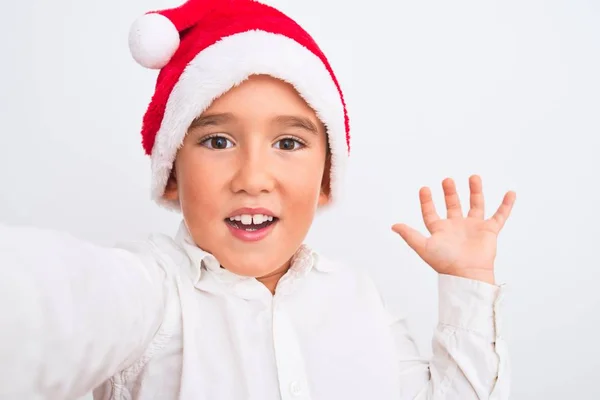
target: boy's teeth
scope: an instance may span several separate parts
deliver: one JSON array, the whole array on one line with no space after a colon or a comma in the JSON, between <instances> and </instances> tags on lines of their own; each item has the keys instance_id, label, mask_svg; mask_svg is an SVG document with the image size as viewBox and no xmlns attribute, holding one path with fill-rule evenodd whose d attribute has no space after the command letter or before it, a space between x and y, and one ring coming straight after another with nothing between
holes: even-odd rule
<instances>
[{"instance_id":1,"label":"boy's teeth","mask_svg":"<svg viewBox=\"0 0 600 400\"><path fill-rule=\"evenodd\" d=\"M252 215L245 214L243 215L234 216L229 218L230 221L235 221L240 222L244 225L249 225L253 224L258 225L268 221L270 222L273 221L273 218L274 217L260 214Z\"/></svg>"}]
</instances>

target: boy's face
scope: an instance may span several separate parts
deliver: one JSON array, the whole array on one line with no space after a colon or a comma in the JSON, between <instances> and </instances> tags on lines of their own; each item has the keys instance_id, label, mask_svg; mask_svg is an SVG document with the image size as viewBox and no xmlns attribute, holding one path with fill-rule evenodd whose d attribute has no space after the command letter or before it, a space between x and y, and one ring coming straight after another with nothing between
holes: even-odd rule
<instances>
[{"instance_id":1,"label":"boy's face","mask_svg":"<svg viewBox=\"0 0 600 400\"><path fill-rule=\"evenodd\" d=\"M262 277L287 268L291 257L303 242L314 218L317 207L328 202L329 167L325 129L312 110L289 84L267 76L253 76L216 100L191 126L175 161L174 172L165 192L165 198L179 201L188 228L196 244L216 257L225 268L240 275Z\"/></svg>"}]
</instances>

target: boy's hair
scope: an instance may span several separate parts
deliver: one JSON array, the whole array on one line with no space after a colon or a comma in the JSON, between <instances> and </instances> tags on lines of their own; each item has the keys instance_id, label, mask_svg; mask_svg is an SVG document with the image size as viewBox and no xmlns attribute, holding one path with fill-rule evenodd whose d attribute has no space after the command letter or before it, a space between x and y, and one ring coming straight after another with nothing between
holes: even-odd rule
<instances>
[{"instance_id":1,"label":"boy's hair","mask_svg":"<svg viewBox=\"0 0 600 400\"><path fill-rule=\"evenodd\" d=\"M252 75L269 75L290 83L314 110L321 121L327 128L329 149L328 162L329 197L334 200L340 195L346 161L350 146L349 121L343 94L328 60L311 36L293 20L278 10L253 0L190 0L179 7L149 13L136 20L131 29L129 41L133 58L143 66L160 70L152 99L143 119L142 134L144 151L151 157L152 173L152 197L158 203L171 209L180 210L179 205L163 198L164 190L170 176L175 156L192 121L211 105L212 101Z\"/></svg>"}]
</instances>

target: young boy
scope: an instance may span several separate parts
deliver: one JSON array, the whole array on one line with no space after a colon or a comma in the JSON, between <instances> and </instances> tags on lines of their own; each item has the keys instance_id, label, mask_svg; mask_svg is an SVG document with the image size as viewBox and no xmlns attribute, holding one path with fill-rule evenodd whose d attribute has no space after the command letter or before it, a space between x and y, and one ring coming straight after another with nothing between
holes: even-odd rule
<instances>
[{"instance_id":1,"label":"young boy","mask_svg":"<svg viewBox=\"0 0 600 400\"><path fill-rule=\"evenodd\" d=\"M152 161L152 195L159 204L183 212L183 222L175 239L158 234L142 242L114 248L102 248L54 231L0 226L0 294L2 325L0 332L0 399L74 399L94 389L94 399L228 400L255 399L508 399L508 365L505 345L498 330L500 288L494 284L494 262L497 236L509 214L516 196L510 191L494 216L485 221L480 178L471 176L470 214L463 216L453 180L443 181L448 219L438 217L427 187L419 192L424 219L431 236L427 238L401 223L392 228L439 274L440 320L434 335L432 361L420 359L404 320L392 318L385 309L371 280L365 274L338 264L302 245L317 209L337 201L349 144L349 125L342 93L329 63L310 36L292 20L275 9L250 0L192 0L177 8L150 13L136 21L129 40L134 58L145 67L161 69L154 96L143 121L143 144Z\"/></svg>"}]
</instances>

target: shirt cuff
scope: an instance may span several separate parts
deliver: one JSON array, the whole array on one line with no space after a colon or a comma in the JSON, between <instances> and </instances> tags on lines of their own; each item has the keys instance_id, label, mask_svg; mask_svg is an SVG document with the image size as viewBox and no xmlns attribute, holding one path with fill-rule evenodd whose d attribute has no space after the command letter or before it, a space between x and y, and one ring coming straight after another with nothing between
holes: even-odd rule
<instances>
[{"instance_id":1,"label":"shirt cuff","mask_svg":"<svg viewBox=\"0 0 600 400\"><path fill-rule=\"evenodd\" d=\"M484 282L448 275L440 274L438 282L439 288L439 324L474 332L491 340L496 340L499 335L500 308L504 287L493 285Z\"/></svg>"}]
</instances>

